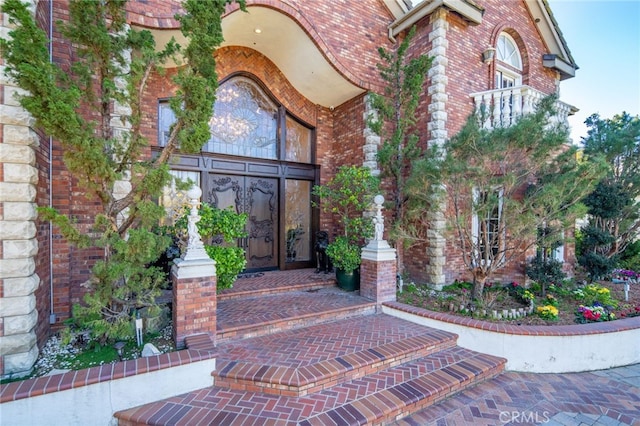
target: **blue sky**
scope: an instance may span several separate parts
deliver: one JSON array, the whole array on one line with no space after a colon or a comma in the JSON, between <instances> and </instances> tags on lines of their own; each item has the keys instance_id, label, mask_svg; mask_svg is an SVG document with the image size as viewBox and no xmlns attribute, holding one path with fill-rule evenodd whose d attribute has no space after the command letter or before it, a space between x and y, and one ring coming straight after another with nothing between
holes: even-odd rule
<instances>
[{"instance_id":1,"label":"blue sky","mask_svg":"<svg viewBox=\"0 0 640 426\"><path fill-rule=\"evenodd\" d=\"M640 0L548 0L551 8L575 60L579 67L574 78L562 82L560 88L562 101L578 107L580 111L569 119L574 142L579 142L587 133L587 128L582 122L593 113L599 113L602 118L610 118L624 110L632 115L640 115Z\"/></svg>"}]
</instances>

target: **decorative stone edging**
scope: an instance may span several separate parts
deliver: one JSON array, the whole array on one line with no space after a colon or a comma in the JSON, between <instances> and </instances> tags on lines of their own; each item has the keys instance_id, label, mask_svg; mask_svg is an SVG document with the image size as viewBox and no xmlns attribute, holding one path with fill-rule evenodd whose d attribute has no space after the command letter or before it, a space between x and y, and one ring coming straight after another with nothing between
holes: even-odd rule
<instances>
[{"instance_id":1,"label":"decorative stone edging","mask_svg":"<svg viewBox=\"0 0 640 426\"><path fill-rule=\"evenodd\" d=\"M396 302L389 302L382 304L384 313L416 323L458 334L458 345L476 351L507 358L506 370L542 373L557 373L591 371L640 363L640 317L627 318L614 321L560 326L521 326L485 321L469 317L460 317L446 313L430 311Z\"/></svg>"}]
</instances>

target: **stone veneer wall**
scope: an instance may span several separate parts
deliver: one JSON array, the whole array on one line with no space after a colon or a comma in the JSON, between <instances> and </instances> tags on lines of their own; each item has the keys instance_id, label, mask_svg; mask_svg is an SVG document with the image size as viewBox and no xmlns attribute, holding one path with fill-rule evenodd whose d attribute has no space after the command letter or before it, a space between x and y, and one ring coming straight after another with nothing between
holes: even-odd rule
<instances>
[{"instance_id":1,"label":"stone veneer wall","mask_svg":"<svg viewBox=\"0 0 640 426\"><path fill-rule=\"evenodd\" d=\"M36 151L39 145L39 138L32 128L33 118L15 101L14 94L21 91L4 75L4 65L0 71L1 100L0 105L0 239L0 326L0 372L3 377L28 374L38 355L36 328L38 317L35 293L40 283L40 279L36 272L36 258L38 251L36 220L36 204L38 177L38 171L36 167ZM10 29L7 19L4 15L0 24L0 33L3 38L7 37ZM35 1L31 7L35 12Z\"/></svg>"},{"instance_id":2,"label":"stone veneer wall","mask_svg":"<svg viewBox=\"0 0 640 426\"><path fill-rule=\"evenodd\" d=\"M365 110L363 114L364 124L363 134L364 138L364 143L363 147L364 159L363 166L369 168L374 176L378 176L380 173L379 165L377 161L377 155L378 149L381 143L381 137L374 132L368 127L367 122L368 119L378 119L377 112L372 106L369 95L366 95L364 103Z\"/></svg>"},{"instance_id":3,"label":"stone veneer wall","mask_svg":"<svg viewBox=\"0 0 640 426\"><path fill-rule=\"evenodd\" d=\"M448 23L447 21L448 13L446 9L440 8L431 15L432 30L429 34L429 39L433 45L429 55L434 59L428 74L428 92L431 98L429 106L430 120L427 125L429 133L429 146L437 145L442 146L448 137L447 124L447 114L446 107L448 99L447 90L448 80L446 71L448 63L447 54L448 43L447 38ZM429 260L426 270L428 283L440 287L445 284L444 266L446 261L445 254L446 241L444 235L446 224L444 213L447 206L443 205L439 208L428 212L429 228L427 232L428 244L426 250L426 256Z\"/></svg>"}]
</instances>

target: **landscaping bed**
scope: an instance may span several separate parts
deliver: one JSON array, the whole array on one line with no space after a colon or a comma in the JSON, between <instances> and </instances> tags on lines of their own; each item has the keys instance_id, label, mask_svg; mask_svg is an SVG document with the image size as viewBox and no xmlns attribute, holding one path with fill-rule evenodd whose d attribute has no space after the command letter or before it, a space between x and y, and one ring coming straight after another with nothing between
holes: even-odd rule
<instances>
[{"instance_id":1,"label":"landscaping bed","mask_svg":"<svg viewBox=\"0 0 640 426\"><path fill-rule=\"evenodd\" d=\"M70 370L77 370L122 361L136 359L142 357L143 346L137 346L135 340L125 340L120 356L114 345L101 345L89 339L82 339L79 335L68 343L64 343L60 333L55 333L49 338L40 352L38 359L34 365L32 373L27 376L14 379L3 380L2 383L39 377ZM157 332L147 333L144 337L143 344L151 343L161 353L176 351L172 338L172 328L170 324Z\"/></svg>"},{"instance_id":2,"label":"landscaping bed","mask_svg":"<svg viewBox=\"0 0 640 426\"><path fill-rule=\"evenodd\" d=\"M458 282L444 287L442 291L433 290L425 286L415 285L407 285L398 296L399 302L433 311L444 312L462 316L471 316L485 320L518 325L570 325L580 323L610 321L627 317L640 315L640 283L629 284L628 301L625 301L624 284L602 281L587 285L580 285L568 280L557 286L550 286L546 292L546 296L542 296L540 286L533 284L526 288L515 282L507 285L487 283L482 300L476 301L471 300L472 283ZM519 312L515 318L510 317L514 309ZM493 314L497 314L502 318L496 318ZM507 316L503 317L506 310Z\"/></svg>"}]
</instances>

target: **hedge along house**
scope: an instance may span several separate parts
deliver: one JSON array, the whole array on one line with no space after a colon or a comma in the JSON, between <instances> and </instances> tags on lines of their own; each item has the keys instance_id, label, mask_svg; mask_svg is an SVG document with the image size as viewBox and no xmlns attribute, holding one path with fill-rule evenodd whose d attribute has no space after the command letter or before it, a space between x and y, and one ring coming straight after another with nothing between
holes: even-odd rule
<instances>
[{"instance_id":1,"label":"hedge along house","mask_svg":"<svg viewBox=\"0 0 640 426\"><path fill-rule=\"evenodd\" d=\"M260 0L248 1L248 14L231 5L222 19L225 42L215 53L220 85L211 125L212 138L197 156L178 155L172 165L176 174L196 181L202 189L204 201L250 213L250 236L239 243L247 249L248 270L305 268L314 264L313 235L321 228L334 235L340 225L311 208L311 186L328 181L340 164L363 165L377 171L376 153L380 140L366 128L367 92L381 92L383 83L377 72L378 46L392 49L411 26L418 27L408 54L428 54L434 58L419 111L422 144L439 144L456 133L475 106L488 105L496 123L505 117L527 112L543 95L558 92L560 80L572 77L577 68L545 0L427 0L411 5L402 0L332 1L320 2ZM92 204L82 194L61 161L60 145L34 129L30 118L12 96L19 90L2 74L0 168L0 340L2 377L30 370L47 335L71 315L72 304L81 301L85 282L98 253L69 246L49 224L38 220L35 207L50 205L80 221L91 222ZM430 242L405 258L406 267L418 279L439 285L457 278L461 268L455 251L442 236L442 221L434 215ZM173 16L181 11L179 0L147 0L127 4L130 25L151 30L159 42L180 34ZM173 117L166 101L174 94L170 67L164 76L155 75L146 96L145 133L154 148L161 147ZM66 18L66 1L33 1L33 9L40 24L51 36L51 60L66 66L73 60L73 50L57 31L55 22ZM572 111L572 107L559 101L559 113L562 120ZM504 270L504 276L523 276L523 270ZM3 19L3 34L8 34L8 22ZM294 251L290 240L296 236ZM562 254L569 262L569 251Z\"/></svg>"}]
</instances>

